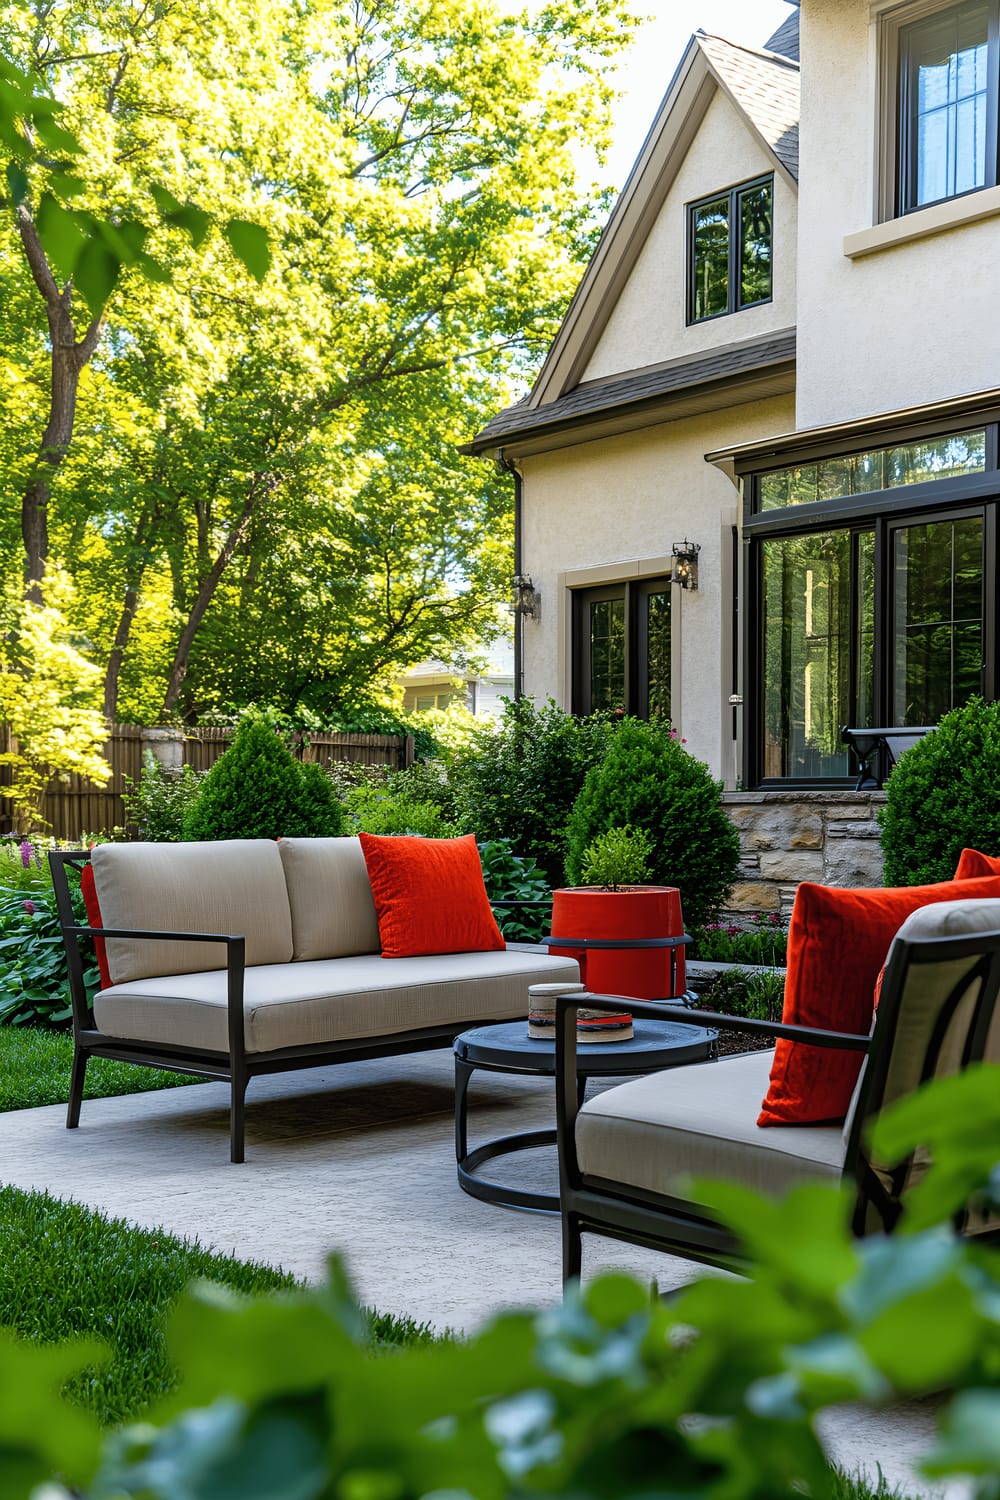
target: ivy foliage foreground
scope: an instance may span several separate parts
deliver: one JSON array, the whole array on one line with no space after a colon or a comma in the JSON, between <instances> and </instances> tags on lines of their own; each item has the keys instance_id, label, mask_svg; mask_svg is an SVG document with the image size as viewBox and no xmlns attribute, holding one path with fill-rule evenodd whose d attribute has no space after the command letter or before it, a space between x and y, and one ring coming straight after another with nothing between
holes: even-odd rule
<instances>
[{"instance_id":1,"label":"ivy foliage foreground","mask_svg":"<svg viewBox=\"0 0 1000 1500\"><path fill-rule=\"evenodd\" d=\"M511 485L456 451L512 396L552 337L590 251L607 195L581 176L573 151L582 138L601 150L608 140L611 66L633 30L626 0L545 0L518 8L488 0L227 0L227 4L6 0L0 15L0 159L0 305L0 488L6 497L0 547L8 571L39 592L53 563L64 566L77 592L66 618L103 671L105 716L148 723L258 702L325 713L354 704L403 665L470 647L495 630L510 571ZM271 261L253 253L253 229Z\"/></svg>"},{"instance_id":2,"label":"ivy foliage foreground","mask_svg":"<svg viewBox=\"0 0 1000 1500\"><path fill-rule=\"evenodd\" d=\"M167 1335L182 1385L148 1420L104 1439L78 1411L56 1419L52 1388L94 1352L0 1343L0 1490L13 1500L55 1472L90 1500L222 1500L413 1500L430 1495L495 1500L550 1494L585 1499L776 1500L833 1495L833 1478L812 1424L817 1412L848 1400L878 1406L894 1399L951 1390L936 1445L922 1460L925 1474L967 1474L976 1500L997 1496L1000 1466L1000 1254L968 1244L939 1227L854 1243L846 1230L846 1200L837 1190L810 1184L773 1203L732 1187L707 1189L706 1201L742 1235L756 1266L749 1280L703 1279L665 1306L629 1277L604 1276L548 1312L503 1315L466 1343L401 1350L375 1359L364 1347L364 1326L336 1261L323 1289L244 1302L211 1285L194 1286L179 1305ZM997 1069L978 1068L944 1091L933 1086L883 1129L898 1143L934 1136L946 1159L964 1152L962 1121L991 1090L988 1120L997 1123ZM955 1175L933 1167L925 1194L939 1219L956 1207Z\"/></svg>"}]
</instances>

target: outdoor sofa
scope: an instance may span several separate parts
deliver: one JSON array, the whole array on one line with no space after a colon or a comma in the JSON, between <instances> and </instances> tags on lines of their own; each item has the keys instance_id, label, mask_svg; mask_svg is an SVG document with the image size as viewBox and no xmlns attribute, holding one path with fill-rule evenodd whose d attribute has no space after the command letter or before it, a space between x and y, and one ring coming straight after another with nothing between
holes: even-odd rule
<instances>
[{"instance_id":1,"label":"outdoor sofa","mask_svg":"<svg viewBox=\"0 0 1000 1500\"><path fill-rule=\"evenodd\" d=\"M526 1016L531 984L579 980L576 960L512 944L489 951L435 953L385 959L365 857L357 837L179 843L101 844L86 852L52 853L50 860L69 966L75 1039L67 1128L77 1127L88 1058L99 1055L230 1082L231 1160L244 1160L244 1104L248 1081L256 1075L443 1047L469 1026ZM71 901L67 870L89 864L93 878L90 925L77 924ZM90 1013L83 975L82 939L96 934L105 974Z\"/></svg>"}]
</instances>

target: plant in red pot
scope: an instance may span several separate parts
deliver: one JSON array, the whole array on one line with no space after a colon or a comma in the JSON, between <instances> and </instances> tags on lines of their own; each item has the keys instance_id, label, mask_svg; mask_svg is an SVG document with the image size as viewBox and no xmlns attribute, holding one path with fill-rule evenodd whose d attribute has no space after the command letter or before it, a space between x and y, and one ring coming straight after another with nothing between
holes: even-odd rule
<instances>
[{"instance_id":1,"label":"plant in red pot","mask_svg":"<svg viewBox=\"0 0 1000 1500\"><path fill-rule=\"evenodd\" d=\"M684 932L679 889L675 887L644 885L653 856L653 842L645 831L628 826L608 828L586 847L581 864L582 886L557 890L553 894L552 935L557 941L550 946L550 952L575 956L580 963L581 977L589 991L652 1000L678 997L685 992Z\"/></svg>"}]
</instances>

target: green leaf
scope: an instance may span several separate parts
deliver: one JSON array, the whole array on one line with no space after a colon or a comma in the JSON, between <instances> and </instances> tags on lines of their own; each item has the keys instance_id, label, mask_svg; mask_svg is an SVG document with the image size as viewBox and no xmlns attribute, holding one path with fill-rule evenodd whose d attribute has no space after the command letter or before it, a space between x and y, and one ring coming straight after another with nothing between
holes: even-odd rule
<instances>
[{"instance_id":1,"label":"green leaf","mask_svg":"<svg viewBox=\"0 0 1000 1500\"><path fill-rule=\"evenodd\" d=\"M68 1378L105 1353L99 1345L78 1343L59 1346L28 1344L0 1328L0 1390L4 1391L0 1408L0 1494L15 1496L29 1492L14 1486L30 1473L34 1485L49 1479L57 1470L73 1484L87 1481L95 1468L98 1455L98 1427L92 1416L64 1402L58 1394Z\"/></svg>"},{"instance_id":2,"label":"green leaf","mask_svg":"<svg viewBox=\"0 0 1000 1500\"><path fill-rule=\"evenodd\" d=\"M258 225L239 219L230 219L224 228L224 234L234 253L254 278L259 282L263 281L271 264L271 254L267 232Z\"/></svg>"},{"instance_id":3,"label":"green leaf","mask_svg":"<svg viewBox=\"0 0 1000 1500\"><path fill-rule=\"evenodd\" d=\"M74 281L84 298L92 317L97 318L101 316L117 283L121 267L121 260L101 241L92 238L86 244L79 258L74 273Z\"/></svg>"},{"instance_id":4,"label":"green leaf","mask_svg":"<svg viewBox=\"0 0 1000 1500\"><path fill-rule=\"evenodd\" d=\"M22 204L26 199L29 191L29 183L27 175L22 166L12 160L7 163L5 175L9 194L12 201L15 206Z\"/></svg>"},{"instance_id":5,"label":"green leaf","mask_svg":"<svg viewBox=\"0 0 1000 1500\"><path fill-rule=\"evenodd\" d=\"M941 1435L937 1444L920 1464L922 1471L930 1476L962 1473L995 1476L1000 1470L1000 1391L993 1389L972 1389L960 1393L950 1405L941 1423Z\"/></svg>"},{"instance_id":6,"label":"green leaf","mask_svg":"<svg viewBox=\"0 0 1000 1500\"><path fill-rule=\"evenodd\" d=\"M88 243L88 237L76 212L61 205L50 192L45 192L41 197L36 216L36 225L40 239L53 265L64 281L73 277L82 254Z\"/></svg>"},{"instance_id":7,"label":"green leaf","mask_svg":"<svg viewBox=\"0 0 1000 1500\"><path fill-rule=\"evenodd\" d=\"M162 219L165 223L185 231L188 235L193 246L197 249L204 241L212 224L211 215L189 202L182 203L161 186L153 185L150 190Z\"/></svg>"}]
</instances>

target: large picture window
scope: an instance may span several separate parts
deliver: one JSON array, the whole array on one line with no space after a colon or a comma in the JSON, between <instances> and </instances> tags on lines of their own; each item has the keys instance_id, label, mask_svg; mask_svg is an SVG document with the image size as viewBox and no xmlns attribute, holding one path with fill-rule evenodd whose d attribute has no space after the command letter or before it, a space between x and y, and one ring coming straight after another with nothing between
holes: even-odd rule
<instances>
[{"instance_id":1,"label":"large picture window","mask_svg":"<svg viewBox=\"0 0 1000 1500\"><path fill-rule=\"evenodd\" d=\"M769 177L734 187L688 207L689 263L688 322L695 322L734 312L772 299L773 209L773 180Z\"/></svg>"},{"instance_id":2,"label":"large picture window","mask_svg":"<svg viewBox=\"0 0 1000 1500\"><path fill-rule=\"evenodd\" d=\"M750 486L747 523L753 618L748 636L748 784L821 782L850 777L849 755L840 738L842 727L929 726L974 694L998 697L995 605L998 563L996 536L1000 497L995 426L982 426L956 435L906 440L858 454L834 455L757 475ZM891 487L898 470L889 457L902 453L924 455L920 464L908 463L906 489ZM865 491L856 481L882 455L885 488ZM837 472L844 477L845 493L816 498Z\"/></svg>"},{"instance_id":3,"label":"large picture window","mask_svg":"<svg viewBox=\"0 0 1000 1500\"><path fill-rule=\"evenodd\" d=\"M1000 72L1000 0L968 0L961 4L934 9L907 25L899 25L895 32L896 96L896 212L901 214L998 183L997 79Z\"/></svg>"},{"instance_id":4,"label":"large picture window","mask_svg":"<svg viewBox=\"0 0 1000 1500\"><path fill-rule=\"evenodd\" d=\"M620 710L643 718L671 716L671 584L668 576L573 591L573 711L581 715L601 710Z\"/></svg>"}]
</instances>

